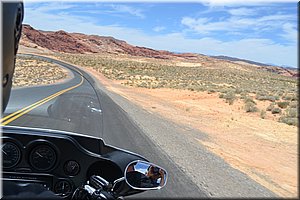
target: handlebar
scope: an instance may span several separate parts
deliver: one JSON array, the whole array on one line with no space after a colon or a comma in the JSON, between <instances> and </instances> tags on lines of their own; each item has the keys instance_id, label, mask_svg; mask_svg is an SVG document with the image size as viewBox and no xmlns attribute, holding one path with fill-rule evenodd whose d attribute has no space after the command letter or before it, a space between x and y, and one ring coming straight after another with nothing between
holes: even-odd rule
<instances>
[{"instance_id":1,"label":"handlebar","mask_svg":"<svg viewBox=\"0 0 300 200\"><path fill-rule=\"evenodd\" d=\"M113 189L113 185L100 176L92 175L94 176L91 176L89 181L87 181L87 183L80 187L76 189L72 197L72 200L86 199L91 200L100 200L104 199L109 200L123 199L123 197L119 197L114 193Z\"/></svg>"}]
</instances>

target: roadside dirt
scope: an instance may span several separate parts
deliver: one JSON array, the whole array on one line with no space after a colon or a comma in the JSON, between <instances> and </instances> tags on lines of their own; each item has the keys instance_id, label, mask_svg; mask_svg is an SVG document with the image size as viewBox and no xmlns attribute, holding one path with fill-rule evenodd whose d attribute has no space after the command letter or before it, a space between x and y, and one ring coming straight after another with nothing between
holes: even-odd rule
<instances>
[{"instance_id":1,"label":"roadside dirt","mask_svg":"<svg viewBox=\"0 0 300 200\"><path fill-rule=\"evenodd\" d=\"M85 68L101 81L108 89L121 95L151 112L159 114L164 117L177 123L189 126L197 129L208 134L209 140L204 141L198 138L194 139L222 158L233 167L245 173L259 183L272 191L282 197L290 197L295 198L298 194L298 157L297 144L298 138L297 131L297 127L277 122L277 116L267 113L265 120L259 117L259 113L246 113L243 108L243 102L237 100L233 105L229 105L215 93L209 94L205 92L194 92L185 90L165 89L152 89L136 88L122 85L122 81L113 81L108 79L98 72L90 68ZM270 102L259 102L258 107L266 107Z\"/></svg>"}]
</instances>

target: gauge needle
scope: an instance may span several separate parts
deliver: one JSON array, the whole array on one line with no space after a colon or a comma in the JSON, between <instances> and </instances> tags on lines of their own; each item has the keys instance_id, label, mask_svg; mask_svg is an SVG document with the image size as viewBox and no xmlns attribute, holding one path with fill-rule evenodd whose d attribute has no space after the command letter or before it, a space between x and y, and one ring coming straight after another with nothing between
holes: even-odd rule
<instances>
[{"instance_id":1,"label":"gauge needle","mask_svg":"<svg viewBox=\"0 0 300 200\"><path fill-rule=\"evenodd\" d=\"M35 153L42 158L44 157L38 152Z\"/></svg>"},{"instance_id":2,"label":"gauge needle","mask_svg":"<svg viewBox=\"0 0 300 200\"><path fill-rule=\"evenodd\" d=\"M2 152L6 155L9 155L3 150L2 148Z\"/></svg>"},{"instance_id":3,"label":"gauge needle","mask_svg":"<svg viewBox=\"0 0 300 200\"><path fill-rule=\"evenodd\" d=\"M8 155L7 152L6 153L3 149L6 144L4 144L1 148L2 152L6 155Z\"/></svg>"}]
</instances>

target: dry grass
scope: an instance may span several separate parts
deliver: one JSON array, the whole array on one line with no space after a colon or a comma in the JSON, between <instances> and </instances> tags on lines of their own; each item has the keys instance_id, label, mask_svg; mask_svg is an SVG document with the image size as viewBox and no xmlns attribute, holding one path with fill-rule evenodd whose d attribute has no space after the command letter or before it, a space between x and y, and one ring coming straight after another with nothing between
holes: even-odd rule
<instances>
[{"instance_id":1,"label":"dry grass","mask_svg":"<svg viewBox=\"0 0 300 200\"><path fill-rule=\"evenodd\" d=\"M28 57L18 56L16 60L15 73L14 72L13 83L13 87L21 87L39 85L52 84L62 80L66 78L67 76L67 72L60 67L55 64L41 60L32 57Z\"/></svg>"},{"instance_id":2,"label":"dry grass","mask_svg":"<svg viewBox=\"0 0 300 200\"><path fill-rule=\"evenodd\" d=\"M88 54L84 55L64 54L57 54L56 57L79 66L90 67L103 74L108 78L114 80L122 80L125 85L152 89L159 88L171 88L188 90L193 91L206 91L212 94L216 92L220 94L220 98L224 98L226 102L232 105L236 99L244 99L247 95L252 94L255 98L254 103L260 101L268 101L278 103L283 112L278 112L278 106L271 110L266 107L260 109L269 111L273 114L281 116L286 110L290 108L289 103L298 102L298 84L296 79L279 75L269 72L256 69L250 66L231 63L221 61L219 62L209 62L191 61L187 62L177 61L168 61L160 59L146 59L127 57L123 57L111 55ZM245 112L252 112L257 110L253 104L245 102ZM286 122L286 120L279 120L279 122ZM293 125L296 123L287 123ZM280 103L282 101L288 103Z\"/></svg>"}]
</instances>

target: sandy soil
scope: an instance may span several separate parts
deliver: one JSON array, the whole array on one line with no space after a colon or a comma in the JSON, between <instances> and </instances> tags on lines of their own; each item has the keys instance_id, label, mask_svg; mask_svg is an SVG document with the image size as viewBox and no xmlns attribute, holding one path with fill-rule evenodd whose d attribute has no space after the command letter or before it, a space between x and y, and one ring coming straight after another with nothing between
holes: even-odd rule
<instances>
[{"instance_id":1,"label":"sandy soil","mask_svg":"<svg viewBox=\"0 0 300 200\"><path fill-rule=\"evenodd\" d=\"M115 81L109 80L98 72L92 69L87 69L94 75L109 89L123 96L133 102L154 113L158 113L168 119L186 125L190 126L208 134L209 140L203 141L198 138L193 138L203 145L204 145L210 150L221 157L233 167L242 171L247 174L253 179L277 194L283 197L297 197L298 193L298 178L297 161L298 157L297 144L298 139L297 131L297 127L287 125L276 121L278 117L268 112L265 119L260 118L259 113L246 113L243 109L243 102L237 101L233 105L229 105L222 99L218 98L218 94L209 94L205 92L195 92L183 90L167 89L153 89L135 88L122 85L122 81ZM257 107L266 107L270 102L259 102Z\"/></svg>"}]
</instances>

